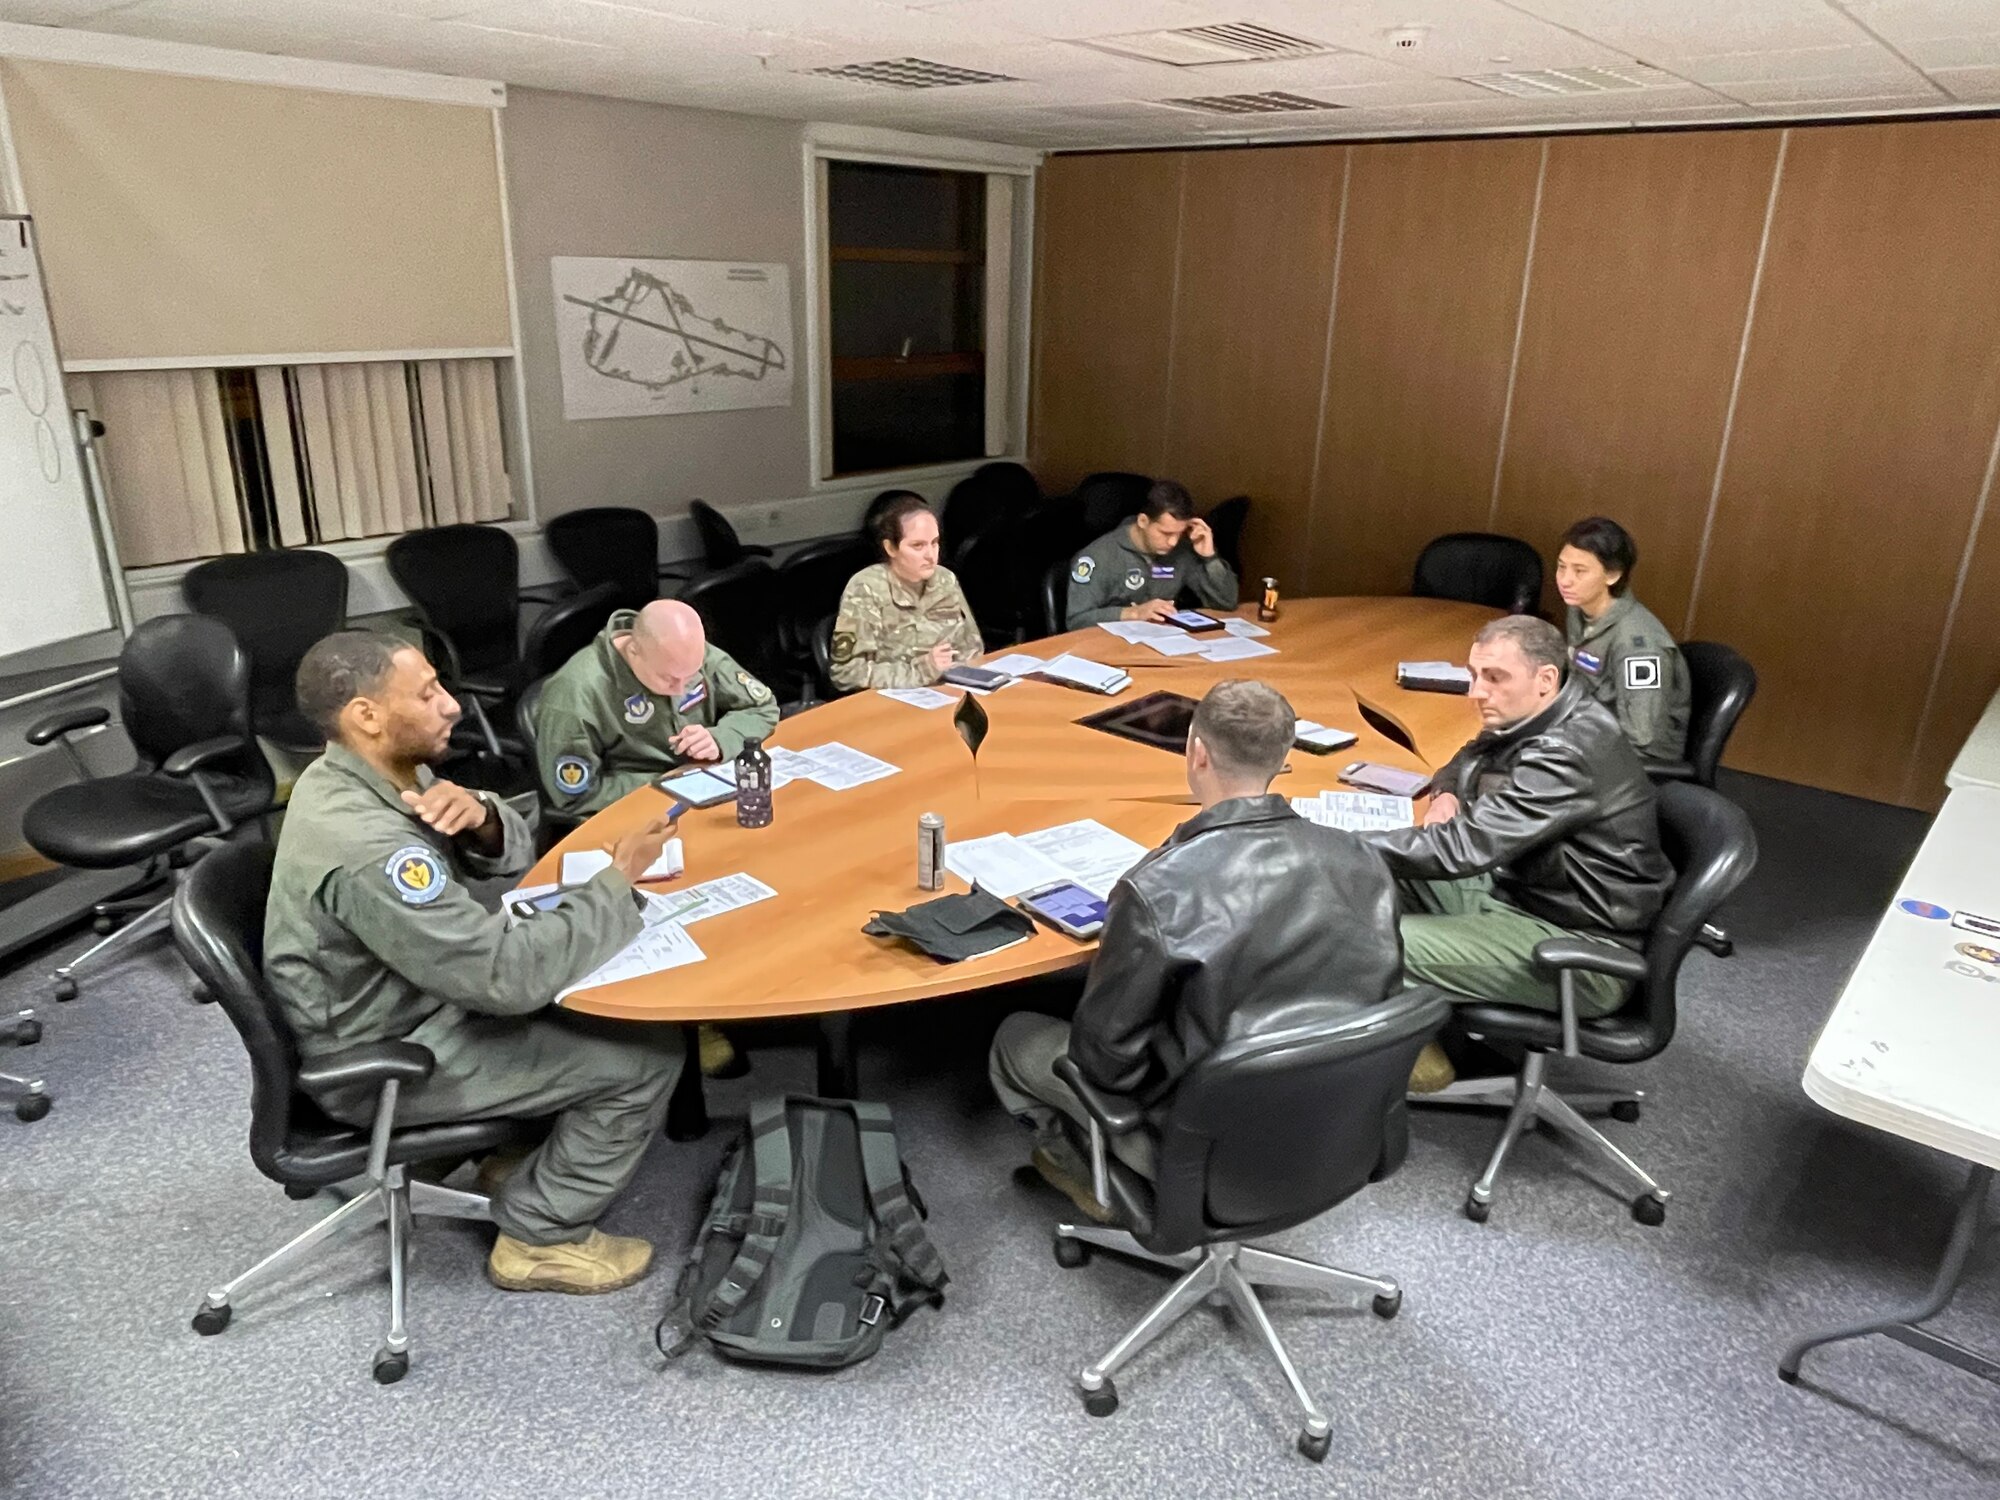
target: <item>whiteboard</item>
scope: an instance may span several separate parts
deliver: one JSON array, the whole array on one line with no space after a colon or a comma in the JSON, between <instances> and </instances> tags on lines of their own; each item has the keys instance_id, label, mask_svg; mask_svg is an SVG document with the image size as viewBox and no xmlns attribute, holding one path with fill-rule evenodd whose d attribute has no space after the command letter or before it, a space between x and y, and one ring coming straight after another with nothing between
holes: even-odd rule
<instances>
[{"instance_id":1,"label":"whiteboard","mask_svg":"<svg viewBox=\"0 0 2000 1500\"><path fill-rule=\"evenodd\" d=\"M31 222L22 216L0 216L0 658L108 629L116 625L106 558L100 545L58 357Z\"/></svg>"}]
</instances>

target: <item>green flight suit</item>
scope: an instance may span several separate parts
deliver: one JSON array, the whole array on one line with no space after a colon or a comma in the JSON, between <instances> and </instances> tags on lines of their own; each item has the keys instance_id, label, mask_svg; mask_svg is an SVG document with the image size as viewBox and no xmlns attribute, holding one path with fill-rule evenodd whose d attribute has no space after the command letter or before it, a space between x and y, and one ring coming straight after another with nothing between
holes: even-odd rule
<instances>
[{"instance_id":1,"label":"green flight suit","mask_svg":"<svg viewBox=\"0 0 2000 1500\"><path fill-rule=\"evenodd\" d=\"M1608 610L1594 622L1573 607L1566 609L1565 633L1574 672L1584 681L1588 695L1610 711L1644 762L1677 762L1685 757L1691 695L1686 663L1671 632L1630 594L1614 598Z\"/></svg>"},{"instance_id":2,"label":"green flight suit","mask_svg":"<svg viewBox=\"0 0 2000 1500\"><path fill-rule=\"evenodd\" d=\"M264 925L264 974L292 1026L302 1058L313 1059L366 1043L400 1039L424 1046L436 1060L430 1079L401 1089L395 1114L398 1126L466 1119L556 1117L550 1133L494 1197L494 1219L503 1232L530 1244L579 1240L631 1177L663 1120L683 1059L674 1027L596 1027L544 1014L557 993L618 952L643 925L633 889L615 869L601 872L550 911L513 925L475 900L465 879L520 874L533 860L531 830L503 801L487 798L505 833L500 853L482 856L465 838L446 840L418 820L392 784L346 748L335 743L300 775L284 818ZM373 1118L375 1090L333 1090L317 1101L335 1118L365 1127Z\"/></svg>"},{"instance_id":3,"label":"green flight suit","mask_svg":"<svg viewBox=\"0 0 2000 1500\"><path fill-rule=\"evenodd\" d=\"M850 579L841 596L832 633L830 673L835 686L845 691L873 688L929 686L941 675L928 655L940 642L951 642L960 663L976 663L983 644L980 630L956 576L941 565L919 590L899 579L885 562L864 568Z\"/></svg>"},{"instance_id":4,"label":"green flight suit","mask_svg":"<svg viewBox=\"0 0 2000 1500\"><path fill-rule=\"evenodd\" d=\"M1213 609L1233 609L1238 602L1238 579L1235 570L1218 555L1205 559L1196 555L1190 542L1183 540L1167 557L1154 557L1135 546L1129 522L1093 542L1074 557L1068 577L1065 628L1072 629L1119 619L1124 608L1154 599L1172 600L1188 589L1200 604Z\"/></svg>"},{"instance_id":5,"label":"green flight suit","mask_svg":"<svg viewBox=\"0 0 2000 1500\"><path fill-rule=\"evenodd\" d=\"M538 774L550 806L561 812L584 815L603 809L687 760L669 748L672 737L689 724L710 728L723 761L733 760L749 738L767 739L779 722L779 710L771 690L714 644L708 645L699 675L676 698L657 696L640 684L612 639L633 631L635 612L617 611L597 638L548 679L538 708L536 729Z\"/></svg>"}]
</instances>

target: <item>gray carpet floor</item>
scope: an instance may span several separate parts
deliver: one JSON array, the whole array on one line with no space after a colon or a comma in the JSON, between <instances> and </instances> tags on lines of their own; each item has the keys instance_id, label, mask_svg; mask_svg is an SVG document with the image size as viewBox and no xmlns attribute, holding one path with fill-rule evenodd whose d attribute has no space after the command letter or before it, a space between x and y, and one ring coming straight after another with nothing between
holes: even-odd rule
<instances>
[{"instance_id":1,"label":"gray carpet floor","mask_svg":"<svg viewBox=\"0 0 2000 1500\"><path fill-rule=\"evenodd\" d=\"M1496 1124L1492 1117L1420 1114L1405 1170L1279 1242L1300 1253L1401 1280L1406 1304L1393 1323L1298 1296L1273 1299L1274 1321L1334 1419L1331 1457L1317 1468L1292 1452L1296 1416L1259 1348L1212 1309L1185 1322L1120 1377L1124 1407L1108 1421L1086 1418L1071 1386L1075 1369L1133 1322L1163 1285L1155 1272L1102 1257L1074 1273L1054 1266L1048 1238L1060 1201L1017 1173L1025 1143L986 1093L984 1044L1010 1003L1060 1004L1061 990L943 1002L870 1017L863 1029L863 1092L890 1102L954 1283L945 1308L917 1313L872 1362L830 1377L744 1370L698 1353L665 1368L650 1343L668 1278L595 1299L510 1296L483 1279L484 1228L425 1221L413 1260L411 1376L387 1389L368 1377L387 1308L379 1238L358 1238L240 1308L226 1335L201 1340L187 1326L201 1293L306 1225L327 1205L288 1202L248 1161L246 1060L224 1016L188 1002L184 970L157 946L91 980L76 1003L47 1007L44 1044L0 1059L40 1071L59 1098L49 1118L26 1126L0 1114L0 1492L17 1496L1078 1495L1992 1496L2000 1493L2000 1425L1995 1388L1878 1338L1812 1355L1796 1389L1772 1373L1790 1335L1906 1299L1925 1283L1945 1235L1963 1168L1939 1155L1826 1115L1798 1087L1806 1051L1925 826L1917 814L1737 777L1764 844L1761 868L1727 913L1739 956L1689 961L1679 1039L1636 1075L1655 1095L1639 1123L1606 1127L1674 1191L1666 1225L1645 1229L1544 1137L1523 1143L1485 1227L1458 1210ZM681 1245L730 1123L754 1092L811 1085L806 1037L756 1036L752 1076L710 1089L718 1126L699 1144L658 1143L607 1227ZM2000 1285L1990 1244L1942 1326L1979 1346L2000 1347ZM0 983L0 1013L45 995L45 971L81 937L19 963Z\"/></svg>"}]
</instances>

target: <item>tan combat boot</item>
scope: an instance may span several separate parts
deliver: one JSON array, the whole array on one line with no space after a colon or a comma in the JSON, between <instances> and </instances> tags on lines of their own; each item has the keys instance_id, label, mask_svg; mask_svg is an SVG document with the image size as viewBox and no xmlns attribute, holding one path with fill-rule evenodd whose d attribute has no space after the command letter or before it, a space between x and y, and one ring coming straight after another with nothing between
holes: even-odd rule
<instances>
[{"instance_id":1,"label":"tan combat boot","mask_svg":"<svg viewBox=\"0 0 2000 1500\"><path fill-rule=\"evenodd\" d=\"M1410 1093L1425 1094L1439 1092L1456 1080L1456 1071L1450 1059L1436 1040L1425 1044L1416 1061L1407 1086Z\"/></svg>"},{"instance_id":2,"label":"tan combat boot","mask_svg":"<svg viewBox=\"0 0 2000 1500\"><path fill-rule=\"evenodd\" d=\"M582 1241L542 1246L527 1244L503 1233L498 1236L488 1262L489 1279L499 1288L517 1291L550 1291L577 1294L594 1294L616 1291L644 1278L653 1258L653 1246L642 1238L609 1236L594 1228Z\"/></svg>"}]
</instances>

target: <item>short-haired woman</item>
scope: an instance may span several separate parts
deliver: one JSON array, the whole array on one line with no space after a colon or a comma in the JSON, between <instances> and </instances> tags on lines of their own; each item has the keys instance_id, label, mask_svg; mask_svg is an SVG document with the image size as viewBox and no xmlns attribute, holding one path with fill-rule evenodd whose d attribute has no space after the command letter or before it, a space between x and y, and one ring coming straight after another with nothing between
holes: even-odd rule
<instances>
[{"instance_id":1,"label":"short-haired woman","mask_svg":"<svg viewBox=\"0 0 2000 1500\"><path fill-rule=\"evenodd\" d=\"M977 661L982 642L978 625L955 575L939 564L939 526L923 497L905 493L873 510L868 528L884 559L854 575L843 591L833 629L830 673L836 686L846 691L868 688L925 686L936 682L949 666Z\"/></svg>"},{"instance_id":2,"label":"short-haired woman","mask_svg":"<svg viewBox=\"0 0 2000 1500\"><path fill-rule=\"evenodd\" d=\"M1621 525L1602 516L1579 520L1564 533L1555 569L1556 585L1566 607L1565 633L1573 668L1592 697L1611 711L1644 762L1678 762L1685 757L1691 690L1685 662L1671 632L1629 592L1630 577L1637 560L1637 545Z\"/></svg>"}]
</instances>

